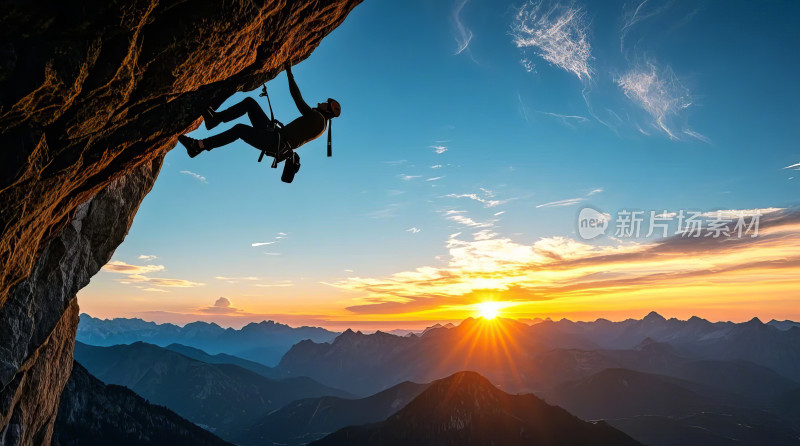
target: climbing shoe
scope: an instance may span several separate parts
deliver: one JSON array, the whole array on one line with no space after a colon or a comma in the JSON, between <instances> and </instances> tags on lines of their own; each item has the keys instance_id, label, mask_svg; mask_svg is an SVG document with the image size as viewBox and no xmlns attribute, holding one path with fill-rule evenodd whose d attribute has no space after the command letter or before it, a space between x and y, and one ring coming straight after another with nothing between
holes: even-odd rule
<instances>
[{"instance_id":1,"label":"climbing shoe","mask_svg":"<svg viewBox=\"0 0 800 446\"><path fill-rule=\"evenodd\" d=\"M300 170L300 157L294 151L285 161L283 172L281 178L282 181L286 183L290 183L294 180L295 174Z\"/></svg>"},{"instance_id":2,"label":"climbing shoe","mask_svg":"<svg viewBox=\"0 0 800 446\"><path fill-rule=\"evenodd\" d=\"M212 107L208 107L203 113L202 116L204 120L205 126L207 130L210 130L217 126L220 122L218 117Z\"/></svg>"},{"instance_id":3,"label":"climbing shoe","mask_svg":"<svg viewBox=\"0 0 800 446\"><path fill-rule=\"evenodd\" d=\"M199 145L198 140L189 137L184 135L178 136L178 141L185 147L190 158L193 158L203 151L204 149L200 148Z\"/></svg>"}]
</instances>

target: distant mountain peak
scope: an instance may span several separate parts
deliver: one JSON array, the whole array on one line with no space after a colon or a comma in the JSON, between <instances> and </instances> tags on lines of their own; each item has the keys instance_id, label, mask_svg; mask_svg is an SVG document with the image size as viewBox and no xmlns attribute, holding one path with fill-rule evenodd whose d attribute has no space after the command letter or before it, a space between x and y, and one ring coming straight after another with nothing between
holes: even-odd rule
<instances>
[{"instance_id":1,"label":"distant mountain peak","mask_svg":"<svg viewBox=\"0 0 800 446\"><path fill-rule=\"evenodd\" d=\"M657 322L666 321L666 318L665 318L655 311L652 311L646 315L642 320L646 322Z\"/></svg>"},{"instance_id":2,"label":"distant mountain peak","mask_svg":"<svg viewBox=\"0 0 800 446\"><path fill-rule=\"evenodd\" d=\"M334 339L334 343L351 340L364 336L364 334L360 331L355 331L349 328Z\"/></svg>"},{"instance_id":3,"label":"distant mountain peak","mask_svg":"<svg viewBox=\"0 0 800 446\"><path fill-rule=\"evenodd\" d=\"M756 325L761 326L759 325L764 325L762 321L757 317L753 317L753 318L745 323L747 325Z\"/></svg>"},{"instance_id":4,"label":"distant mountain peak","mask_svg":"<svg viewBox=\"0 0 800 446\"><path fill-rule=\"evenodd\" d=\"M433 325L426 328L420 335L424 335L434 330L441 329L451 329L456 327L452 323L440 324L442 323L437 323Z\"/></svg>"}]
</instances>

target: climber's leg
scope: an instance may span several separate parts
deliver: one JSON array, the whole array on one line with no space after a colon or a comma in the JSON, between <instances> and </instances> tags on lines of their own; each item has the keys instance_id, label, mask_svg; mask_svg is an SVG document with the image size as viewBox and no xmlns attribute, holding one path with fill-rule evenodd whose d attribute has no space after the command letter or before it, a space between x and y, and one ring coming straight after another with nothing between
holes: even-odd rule
<instances>
[{"instance_id":1,"label":"climber's leg","mask_svg":"<svg viewBox=\"0 0 800 446\"><path fill-rule=\"evenodd\" d=\"M209 129L214 127L221 122L229 122L247 114L253 127L258 128L267 128L271 127L270 120L258 104L256 100L251 97L247 97L238 103L224 110L215 112L209 112L203 115L206 121L206 127Z\"/></svg>"},{"instance_id":2,"label":"climber's leg","mask_svg":"<svg viewBox=\"0 0 800 446\"><path fill-rule=\"evenodd\" d=\"M199 141L202 149L209 150L229 144L238 139L242 140L248 144L260 150L264 150L271 156L277 155L278 141L278 133L273 131L251 127L244 124L236 124L231 128L221 133Z\"/></svg>"}]
</instances>

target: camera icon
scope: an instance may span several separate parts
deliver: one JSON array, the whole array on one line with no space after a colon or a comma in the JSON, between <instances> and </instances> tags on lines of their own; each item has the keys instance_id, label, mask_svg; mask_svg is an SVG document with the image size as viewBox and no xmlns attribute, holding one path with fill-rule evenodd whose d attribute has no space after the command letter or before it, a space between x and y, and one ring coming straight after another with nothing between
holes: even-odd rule
<instances>
[{"instance_id":1,"label":"camera icon","mask_svg":"<svg viewBox=\"0 0 800 446\"><path fill-rule=\"evenodd\" d=\"M609 214L601 212L590 207L586 207L581 209L578 216L578 232L580 237L585 240L593 239L604 234L608 227L611 218Z\"/></svg>"}]
</instances>

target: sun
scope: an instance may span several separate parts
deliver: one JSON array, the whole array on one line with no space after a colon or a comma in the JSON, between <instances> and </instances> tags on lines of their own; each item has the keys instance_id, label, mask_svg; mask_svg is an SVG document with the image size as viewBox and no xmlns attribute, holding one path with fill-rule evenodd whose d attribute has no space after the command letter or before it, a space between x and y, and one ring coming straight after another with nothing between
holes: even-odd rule
<instances>
[{"instance_id":1,"label":"sun","mask_svg":"<svg viewBox=\"0 0 800 446\"><path fill-rule=\"evenodd\" d=\"M487 320L491 320L496 318L499 314L499 312L502 307L499 302L487 301L476 304L479 316Z\"/></svg>"}]
</instances>

